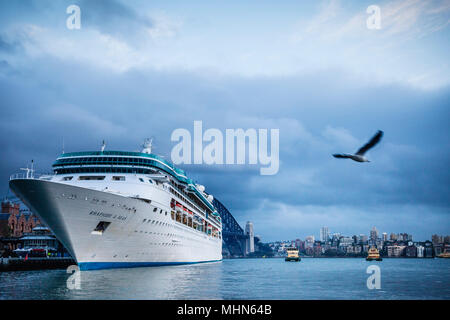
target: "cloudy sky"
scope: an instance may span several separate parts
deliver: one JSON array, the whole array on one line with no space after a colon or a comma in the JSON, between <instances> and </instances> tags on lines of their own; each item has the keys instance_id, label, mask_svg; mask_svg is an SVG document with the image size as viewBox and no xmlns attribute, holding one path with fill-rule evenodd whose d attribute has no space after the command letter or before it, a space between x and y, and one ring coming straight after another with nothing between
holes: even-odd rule
<instances>
[{"instance_id":1,"label":"cloudy sky","mask_svg":"<svg viewBox=\"0 0 450 320\"><path fill-rule=\"evenodd\" d=\"M0 193L8 196L8 177L33 158L40 173L50 171L52 162L61 152L64 140L65 151L98 150L104 138L108 149L137 151L144 138L154 136L155 152L168 158L175 143L170 141L171 132L179 127L193 131L193 120L202 120L204 129L251 128L280 129L280 171L274 176L259 176L259 166L229 166L186 165L182 167L228 207L241 225L250 219L264 241L301 238L311 234L318 237L321 226L349 235L367 233L375 225L380 232L409 232L418 240L429 239L433 233L450 234L450 143L449 139L450 99L450 2L418 0L392 1L227 1L75 1L18 0L0 2ZM337 152L354 152L379 129L386 132L382 142L367 154L372 162L363 164L335 159L330 154ZM81 7L81 30L68 30L66 9L71 3ZM367 7L373 3L381 8L381 29L371 30L366 27Z\"/></svg>"}]
</instances>

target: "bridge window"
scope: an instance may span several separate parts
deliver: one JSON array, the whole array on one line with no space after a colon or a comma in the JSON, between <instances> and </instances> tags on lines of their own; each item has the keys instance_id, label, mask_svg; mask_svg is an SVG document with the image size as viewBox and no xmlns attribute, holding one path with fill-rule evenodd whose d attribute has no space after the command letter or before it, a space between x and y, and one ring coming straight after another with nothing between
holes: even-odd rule
<instances>
[{"instance_id":1,"label":"bridge window","mask_svg":"<svg viewBox=\"0 0 450 320\"><path fill-rule=\"evenodd\" d=\"M113 176L112 179L114 181L125 181L125 176Z\"/></svg>"},{"instance_id":2,"label":"bridge window","mask_svg":"<svg viewBox=\"0 0 450 320\"><path fill-rule=\"evenodd\" d=\"M80 175L79 180L104 180L105 178L105 176L81 176Z\"/></svg>"}]
</instances>

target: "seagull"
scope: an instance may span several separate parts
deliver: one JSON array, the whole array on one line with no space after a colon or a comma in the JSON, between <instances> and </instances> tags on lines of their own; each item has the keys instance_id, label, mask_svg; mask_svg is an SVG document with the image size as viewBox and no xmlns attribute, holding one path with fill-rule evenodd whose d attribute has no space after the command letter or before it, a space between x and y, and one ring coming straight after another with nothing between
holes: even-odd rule
<instances>
[{"instance_id":1,"label":"seagull","mask_svg":"<svg viewBox=\"0 0 450 320\"><path fill-rule=\"evenodd\" d=\"M367 151L376 145L381 139L383 135L383 131L379 130L378 131L371 139L371 140L358 150L355 155L349 154L334 154L332 155L336 158L348 158L358 162L370 162L364 155Z\"/></svg>"}]
</instances>

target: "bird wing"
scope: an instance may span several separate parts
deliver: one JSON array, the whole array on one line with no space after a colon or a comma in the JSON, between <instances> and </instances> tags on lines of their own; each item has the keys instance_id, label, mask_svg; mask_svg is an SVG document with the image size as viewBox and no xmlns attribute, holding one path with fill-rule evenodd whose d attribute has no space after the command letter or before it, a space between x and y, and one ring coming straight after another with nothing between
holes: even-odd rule
<instances>
[{"instance_id":1,"label":"bird wing","mask_svg":"<svg viewBox=\"0 0 450 320\"><path fill-rule=\"evenodd\" d=\"M336 158L351 158L351 155L343 154L334 154L332 155Z\"/></svg>"},{"instance_id":2,"label":"bird wing","mask_svg":"<svg viewBox=\"0 0 450 320\"><path fill-rule=\"evenodd\" d=\"M383 135L383 131L379 130L378 131L374 136L373 136L371 140L362 147L356 152L356 155L360 155L361 156L371 148L377 144L381 139Z\"/></svg>"}]
</instances>

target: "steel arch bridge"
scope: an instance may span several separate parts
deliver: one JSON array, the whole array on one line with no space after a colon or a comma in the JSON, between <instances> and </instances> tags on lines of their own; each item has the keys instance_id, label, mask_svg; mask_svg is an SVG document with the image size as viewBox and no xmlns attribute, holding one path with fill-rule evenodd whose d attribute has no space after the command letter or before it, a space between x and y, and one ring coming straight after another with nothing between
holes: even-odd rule
<instances>
[{"instance_id":1,"label":"steel arch bridge","mask_svg":"<svg viewBox=\"0 0 450 320\"><path fill-rule=\"evenodd\" d=\"M226 207L218 200L215 197L213 200L213 204L220 216L222 220L222 230L223 248L227 250L233 256L241 256L245 255L245 241L247 238L242 228Z\"/></svg>"}]
</instances>

